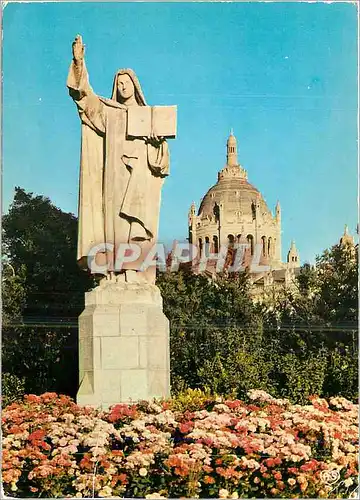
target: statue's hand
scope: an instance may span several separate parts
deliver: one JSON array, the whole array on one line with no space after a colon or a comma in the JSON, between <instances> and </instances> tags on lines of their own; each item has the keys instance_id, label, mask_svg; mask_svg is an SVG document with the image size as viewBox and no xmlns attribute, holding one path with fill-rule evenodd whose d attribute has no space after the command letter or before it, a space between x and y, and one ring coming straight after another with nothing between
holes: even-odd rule
<instances>
[{"instance_id":1,"label":"statue's hand","mask_svg":"<svg viewBox=\"0 0 360 500\"><path fill-rule=\"evenodd\" d=\"M161 137L156 136L152 131L151 134L147 137L144 138L146 143L150 144L155 147L159 147L165 140L164 137L160 136Z\"/></svg>"},{"instance_id":2,"label":"statue's hand","mask_svg":"<svg viewBox=\"0 0 360 500\"><path fill-rule=\"evenodd\" d=\"M85 47L82 42L82 38L81 35L77 35L75 38L74 42L72 44L72 51L75 62L78 62L84 59Z\"/></svg>"}]
</instances>

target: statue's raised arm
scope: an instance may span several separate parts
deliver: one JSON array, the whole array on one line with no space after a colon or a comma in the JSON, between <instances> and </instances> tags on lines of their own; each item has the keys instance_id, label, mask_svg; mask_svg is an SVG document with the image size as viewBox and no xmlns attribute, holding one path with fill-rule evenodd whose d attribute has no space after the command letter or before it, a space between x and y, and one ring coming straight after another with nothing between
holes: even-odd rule
<instances>
[{"instance_id":1,"label":"statue's raised arm","mask_svg":"<svg viewBox=\"0 0 360 500\"><path fill-rule=\"evenodd\" d=\"M74 66L74 75L78 84L80 83L80 79L82 72L84 64L85 47L82 42L82 38L81 35L77 35L75 38L74 42L72 44L72 50Z\"/></svg>"},{"instance_id":2,"label":"statue's raised arm","mask_svg":"<svg viewBox=\"0 0 360 500\"><path fill-rule=\"evenodd\" d=\"M96 130L101 134L105 132L105 119L104 115L105 111L103 103L93 91L89 83L89 79L84 57L85 53L85 47L82 41L81 35L77 35L72 44L72 53L73 57L70 66L67 82L69 93L77 105L81 120L88 125Z\"/></svg>"}]
</instances>

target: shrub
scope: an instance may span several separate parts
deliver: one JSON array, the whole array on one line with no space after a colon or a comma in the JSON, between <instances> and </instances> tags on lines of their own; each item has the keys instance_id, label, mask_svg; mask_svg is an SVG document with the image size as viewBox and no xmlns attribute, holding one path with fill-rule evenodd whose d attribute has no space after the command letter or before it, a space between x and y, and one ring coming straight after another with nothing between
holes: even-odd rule
<instances>
[{"instance_id":1,"label":"shrub","mask_svg":"<svg viewBox=\"0 0 360 500\"><path fill-rule=\"evenodd\" d=\"M25 380L22 378L20 378L15 375L7 373L2 373L1 389L2 397L1 396L2 403L2 408L14 402L21 400L25 392Z\"/></svg>"}]
</instances>

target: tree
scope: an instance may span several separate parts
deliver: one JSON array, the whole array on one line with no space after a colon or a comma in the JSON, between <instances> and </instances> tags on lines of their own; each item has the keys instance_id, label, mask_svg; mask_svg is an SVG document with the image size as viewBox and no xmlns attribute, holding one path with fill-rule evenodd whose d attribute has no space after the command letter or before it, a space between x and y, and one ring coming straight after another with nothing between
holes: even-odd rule
<instances>
[{"instance_id":1,"label":"tree","mask_svg":"<svg viewBox=\"0 0 360 500\"><path fill-rule=\"evenodd\" d=\"M316 266L303 265L295 287L279 289L264 293L258 303L253 300L249 291L249 281L246 273L232 276L217 276L216 280L212 280L203 275L196 276L186 269L177 273L163 273L157 280L164 299L164 311L170 321L172 389L176 391L189 387L206 389L215 392L243 397L250 388L262 388L274 395L302 403L313 393L321 396L342 395L351 399L357 399L357 326L355 321L357 314L357 257L354 248L335 246L318 258Z\"/></svg>"},{"instance_id":2,"label":"tree","mask_svg":"<svg viewBox=\"0 0 360 500\"><path fill-rule=\"evenodd\" d=\"M161 290L164 301L164 311L171 323L171 366L172 388L175 392L186 387L207 389L224 393L234 392L239 393L254 386L264 385L260 377L251 375L254 371L249 362L251 355L253 360L260 354L255 346L261 344L261 321L255 313L249 291L248 277L244 274L231 279L219 275L215 281L203 275L196 275L185 269L176 273L164 273L159 276L157 283ZM256 354L251 354L251 350L255 350Z\"/></svg>"},{"instance_id":3,"label":"tree","mask_svg":"<svg viewBox=\"0 0 360 500\"><path fill-rule=\"evenodd\" d=\"M2 360L3 371L24 378L26 391L39 393L51 390L75 396L78 382L78 360L77 319L84 306L84 293L94 285L93 278L78 268L76 261L77 220L74 215L62 211L53 205L48 198L33 195L17 186L13 202L7 214L3 215L2 223L3 237L3 253L14 272L3 284L3 304L4 318L2 338L3 349Z\"/></svg>"},{"instance_id":4,"label":"tree","mask_svg":"<svg viewBox=\"0 0 360 500\"><path fill-rule=\"evenodd\" d=\"M338 394L353 399L357 399L357 358L358 354L357 311L358 258L356 248L351 244L335 245L317 258L315 266L304 265L297 279L297 286L272 296L264 296L260 302L260 313L264 320L264 330L270 353L272 345L274 360L274 370L273 377L281 394L291 395L302 401L304 396L312 391L328 396Z\"/></svg>"},{"instance_id":5,"label":"tree","mask_svg":"<svg viewBox=\"0 0 360 500\"><path fill-rule=\"evenodd\" d=\"M2 223L3 233L3 250L13 268L18 270L24 265L26 269L25 287L27 298L27 303L23 315L25 319L57 318L77 318L84 306L84 292L94 285L92 276L81 270L76 262L77 220L73 214L63 212L52 204L49 199L42 196L36 196L16 186L14 199L8 214L3 215Z\"/></svg>"}]
</instances>

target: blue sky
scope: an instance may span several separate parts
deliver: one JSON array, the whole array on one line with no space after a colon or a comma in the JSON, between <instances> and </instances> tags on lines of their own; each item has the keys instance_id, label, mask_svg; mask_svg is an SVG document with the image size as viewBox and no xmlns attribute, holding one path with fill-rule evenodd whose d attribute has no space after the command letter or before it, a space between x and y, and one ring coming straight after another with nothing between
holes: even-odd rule
<instances>
[{"instance_id":1,"label":"blue sky","mask_svg":"<svg viewBox=\"0 0 360 500\"><path fill-rule=\"evenodd\" d=\"M3 210L8 208L16 185L48 197L63 210L77 213L80 125L75 106L68 95L65 84L71 56L71 43L76 33L81 33L86 47L86 60L92 86L99 95L110 97L113 76L118 68L131 67L138 74L148 104L178 104L178 138L171 142L171 174L163 188L160 233L161 241L187 238L187 213L193 199L199 206L200 199L216 181L218 170L224 167L226 139L232 127L238 140L239 161L248 171L249 181L261 191L272 210L279 198L282 207L283 253L284 259L292 238L296 240L302 261L311 260L338 240L346 222L354 234L357 217L357 9L355 4L329 3L61 3L8 4L4 12L3 73Z\"/></svg>"}]
</instances>

